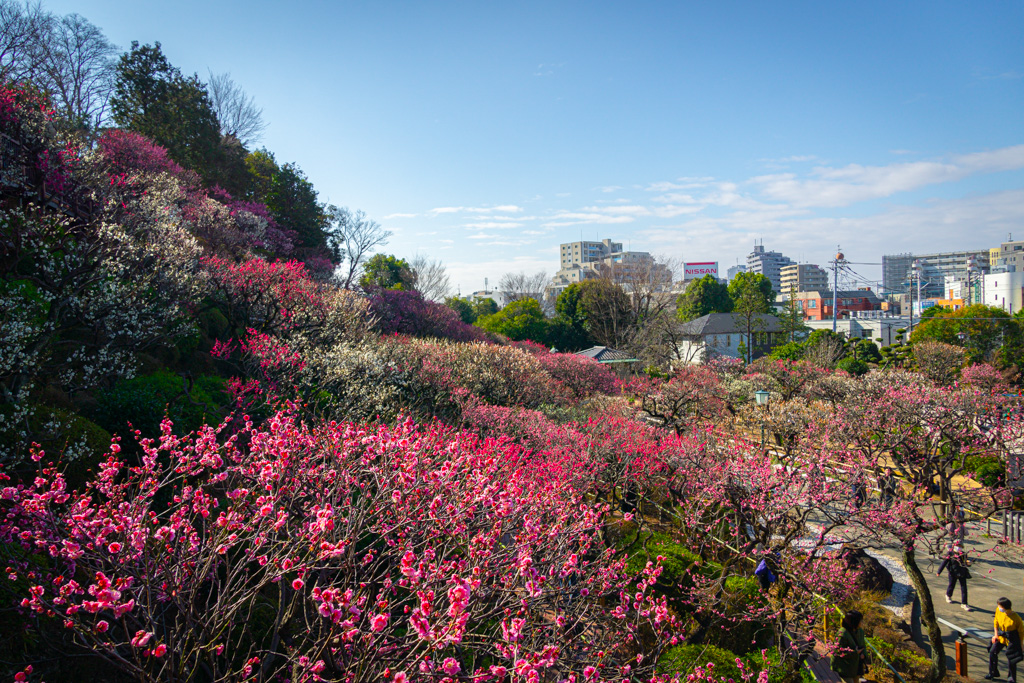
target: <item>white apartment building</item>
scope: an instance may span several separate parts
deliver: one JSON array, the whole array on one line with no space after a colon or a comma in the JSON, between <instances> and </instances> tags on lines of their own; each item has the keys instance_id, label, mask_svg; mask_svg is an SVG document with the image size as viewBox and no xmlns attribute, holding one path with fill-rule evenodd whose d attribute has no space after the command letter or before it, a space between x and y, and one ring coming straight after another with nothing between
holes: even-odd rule
<instances>
[{"instance_id":1,"label":"white apartment building","mask_svg":"<svg viewBox=\"0 0 1024 683\"><path fill-rule=\"evenodd\" d=\"M984 276L981 295L983 302L987 305L1000 308L1012 315L1021 310L1024 305L1024 271L1015 271L989 274Z\"/></svg>"},{"instance_id":2,"label":"white apartment building","mask_svg":"<svg viewBox=\"0 0 1024 683\"><path fill-rule=\"evenodd\" d=\"M578 267L584 264L598 261L617 253L623 253L622 243L614 242L609 239L605 239L599 242L583 241L560 244L560 270Z\"/></svg>"},{"instance_id":3,"label":"white apartment building","mask_svg":"<svg viewBox=\"0 0 1024 683\"><path fill-rule=\"evenodd\" d=\"M545 289L544 296L545 301L554 301L569 285L605 275L610 275L618 282L628 289L630 280L635 277L664 279L668 289L671 285L672 276L668 269L655 263L653 257L647 252L623 251L623 243L605 239L599 242L580 241L560 244L560 268Z\"/></svg>"},{"instance_id":4,"label":"white apartment building","mask_svg":"<svg viewBox=\"0 0 1024 683\"><path fill-rule=\"evenodd\" d=\"M727 281L730 282L735 278L738 273L745 272L747 271L747 265L738 264L731 267L727 270Z\"/></svg>"}]
</instances>

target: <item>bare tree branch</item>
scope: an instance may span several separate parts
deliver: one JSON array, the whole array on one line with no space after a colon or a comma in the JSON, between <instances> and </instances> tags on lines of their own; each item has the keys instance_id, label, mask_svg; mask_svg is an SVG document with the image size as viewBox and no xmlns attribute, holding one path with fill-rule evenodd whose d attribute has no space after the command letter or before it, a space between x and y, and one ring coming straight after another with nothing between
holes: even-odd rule
<instances>
[{"instance_id":1,"label":"bare tree branch","mask_svg":"<svg viewBox=\"0 0 1024 683\"><path fill-rule=\"evenodd\" d=\"M386 244L391 236L391 232L382 228L377 222L366 218L365 213L361 211L353 212L344 207L340 208L332 205L327 210L330 222L328 230L328 242L337 262L341 264L341 271L336 278L344 289L351 289L358 281L361 269L369 254L375 249Z\"/></svg>"},{"instance_id":2,"label":"bare tree branch","mask_svg":"<svg viewBox=\"0 0 1024 683\"><path fill-rule=\"evenodd\" d=\"M514 273L506 273L499 281L497 289L506 294L507 302L528 298L532 298L541 301L544 288L548 281L546 272L540 271L532 275L528 275L524 272Z\"/></svg>"},{"instance_id":3,"label":"bare tree branch","mask_svg":"<svg viewBox=\"0 0 1024 683\"><path fill-rule=\"evenodd\" d=\"M425 299L436 302L442 301L450 294L451 286L444 264L439 260L428 260L426 256L417 254L411 264L416 289Z\"/></svg>"},{"instance_id":4,"label":"bare tree branch","mask_svg":"<svg viewBox=\"0 0 1024 683\"><path fill-rule=\"evenodd\" d=\"M0 78L7 80L27 80L36 78L46 57L46 38L55 20L54 16L43 9L41 3L27 1L23 3L13 0L0 0Z\"/></svg>"},{"instance_id":5,"label":"bare tree branch","mask_svg":"<svg viewBox=\"0 0 1024 683\"><path fill-rule=\"evenodd\" d=\"M255 100L247 95L238 84L234 82L229 73L214 75L211 71L208 90L212 106L220 124L222 135L235 137L246 147L262 138L266 125L262 117L262 110L256 106Z\"/></svg>"},{"instance_id":6,"label":"bare tree branch","mask_svg":"<svg viewBox=\"0 0 1024 683\"><path fill-rule=\"evenodd\" d=\"M51 23L38 76L39 84L51 94L56 109L69 119L94 128L103 124L106 118L109 101L114 86L116 46L109 42L100 29L78 14L70 14Z\"/></svg>"}]
</instances>

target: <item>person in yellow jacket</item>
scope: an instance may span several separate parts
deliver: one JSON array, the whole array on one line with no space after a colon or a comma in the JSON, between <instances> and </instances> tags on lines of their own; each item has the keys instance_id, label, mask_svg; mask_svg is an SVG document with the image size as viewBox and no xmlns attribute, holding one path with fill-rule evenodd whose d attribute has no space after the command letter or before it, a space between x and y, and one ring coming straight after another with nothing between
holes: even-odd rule
<instances>
[{"instance_id":1,"label":"person in yellow jacket","mask_svg":"<svg viewBox=\"0 0 1024 683\"><path fill-rule=\"evenodd\" d=\"M1008 683L1015 683L1017 664L1024 659L1024 650L1022 650L1022 636L1024 636L1024 622L1012 609L1012 602L1004 596L997 601L997 607L994 618L994 633L989 650L989 673L984 680L994 680L999 678L998 665L998 655L1005 647L1008 661Z\"/></svg>"}]
</instances>

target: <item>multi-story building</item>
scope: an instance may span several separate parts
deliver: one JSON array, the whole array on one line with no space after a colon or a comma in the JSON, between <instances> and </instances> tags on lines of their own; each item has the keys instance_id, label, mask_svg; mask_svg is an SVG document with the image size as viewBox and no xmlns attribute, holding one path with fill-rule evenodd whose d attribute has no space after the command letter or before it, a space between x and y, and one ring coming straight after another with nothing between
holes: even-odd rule
<instances>
[{"instance_id":1,"label":"multi-story building","mask_svg":"<svg viewBox=\"0 0 1024 683\"><path fill-rule=\"evenodd\" d=\"M883 290L887 292L907 292L910 286L912 265L915 261L919 262L921 269L921 298L942 298L946 275L966 277L969 261L972 257L978 273L988 273L990 268L989 249L938 253L916 255L908 253L882 256ZM915 282L915 299L917 297Z\"/></svg>"},{"instance_id":2,"label":"multi-story building","mask_svg":"<svg viewBox=\"0 0 1024 683\"><path fill-rule=\"evenodd\" d=\"M781 268L795 263L792 259L774 251L766 251L763 244L755 245L753 251L747 256L747 272L763 274L772 284L773 290L777 293L781 291Z\"/></svg>"},{"instance_id":3,"label":"multi-story building","mask_svg":"<svg viewBox=\"0 0 1024 683\"><path fill-rule=\"evenodd\" d=\"M745 272L747 271L747 265L738 264L731 267L727 270L727 280L730 282L735 278L738 273Z\"/></svg>"},{"instance_id":4,"label":"multi-story building","mask_svg":"<svg viewBox=\"0 0 1024 683\"><path fill-rule=\"evenodd\" d=\"M637 283L648 285L654 284L667 290L671 288L672 274L667 267L659 263L647 252L623 251L621 243L605 239L599 242L582 241L560 245L560 268L545 289L544 299L553 302L569 285L598 277L609 277L628 290Z\"/></svg>"},{"instance_id":5,"label":"multi-story building","mask_svg":"<svg viewBox=\"0 0 1024 683\"><path fill-rule=\"evenodd\" d=\"M560 269L568 269L592 262L598 261L613 254L623 252L622 243L613 242L607 238L599 242L583 241L560 244Z\"/></svg>"},{"instance_id":6,"label":"multi-story building","mask_svg":"<svg viewBox=\"0 0 1024 683\"><path fill-rule=\"evenodd\" d=\"M879 311L882 303L876 293L869 289L840 291L835 294L837 317L841 318L849 316L856 312ZM833 293L828 290L815 290L796 293L794 298L803 314L805 320L830 320L833 316Z\"/></svg>"},{"instance_id":7,"label":"multi-story building","mask_svg":"<svg viewBox=\"0 0 1024 683\"><path fill-rule=\"evenodd\" d=\"M909 317L895 316L883 311L873 311L869 312L852 312L849 317L836 320L836 331L850 339L870 339L876 341L882 346L892 345L898 338L902 331L907 330L910 322ZM831 330L833 321L830 319L806 321L806 325L812 330Z\"/></svg>"},{"instance_id":8,"label":"multi-story building","mask_svg":"<svg viewBox=\"0 0 1024 683\"><path fill-rule=\"evenodd\" d=\"M1011 241L1003 242L998 249L994 248L990 250L990 260L991 254L995 254L995 260L990 261L990 267L992 272L1001 272L1024 271L1024 241Z\"/></svg>"},{"instance_id":9,"label":"multi-story building","mask_svg":"<svg viewBox=\"0 0 1024 683\"><path fill-rule=\"evenodd\" d=\"M780 287L778 294L787 299L790 295L791 291L802 292L825 289L829 289L829 278L827 272L815 264L791 264L782 267L780 271L781 275Z\"/></svg>"},{"instance_id":10,"label":"multi-story building","mask_svg":"<svg viewBox=\"0 0 1024 683\"><path fill-rule=\"evenodd\" d=\"M982 301L987 305L1001 308L1012 315L1019 311L1024 309L1024 269L1010 272L994 273L982 277Z\"/></svg>"}]
</instances>

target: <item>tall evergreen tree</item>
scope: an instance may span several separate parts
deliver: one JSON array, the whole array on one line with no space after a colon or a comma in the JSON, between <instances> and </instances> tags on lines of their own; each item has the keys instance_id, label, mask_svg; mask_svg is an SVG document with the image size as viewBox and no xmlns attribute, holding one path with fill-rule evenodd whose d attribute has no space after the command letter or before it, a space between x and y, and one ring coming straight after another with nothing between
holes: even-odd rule
<instances>
[{"instance_id":1,"label":"tall evergreen tree","mask_svg":"<svg viewBox=\"0 0 1024 683\"><path fill-rule=\"evenodd\" d=\"M677 316L682 321L690 321L711 313L723 313L732 312L733 304L727 285L721 283L710 273L701 278L691 281L686 290L677 298Z\"/></svg>"},{"instance_id":2,"label":"tall evergreen tree","mask_svg":"<svg viewBox=\"0 0 1024 683\"><path fill-rule=\"evenodd\" d=\"M140 46L137 41L133 41L129 52L122 55L117 65L114 94L110 101L115 124L141 134L167 149L171 157L185 168L195 171L207 181L215 177L222 157L220 127L204 86L197 76L186 77L165 58L160 43Z\"/></svg>"}]
</instances>

